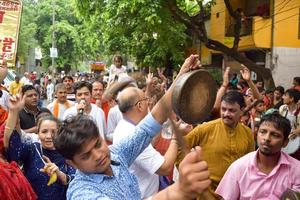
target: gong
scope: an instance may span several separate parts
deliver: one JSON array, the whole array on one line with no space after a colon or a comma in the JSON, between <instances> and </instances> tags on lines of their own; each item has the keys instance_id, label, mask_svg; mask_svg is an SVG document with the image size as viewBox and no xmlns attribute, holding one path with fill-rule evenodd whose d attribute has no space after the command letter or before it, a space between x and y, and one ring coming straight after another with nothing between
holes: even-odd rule
<instances>
[{"instance_id":1,"label":"gong","mask_svg":"<svg viewBox=\"0 0 300 200\"><path fill-rule=\"evenodd\" d=\"M175 85L172 96L172 107L175 112L181 119L187 123L191 124L195 124L200 123L209 116L215 102L216 96L217 86L215 81L209 72L201 69L201 70L192 71L187 73L180 76L176 82Z\"/></svg>"}]
</instances>

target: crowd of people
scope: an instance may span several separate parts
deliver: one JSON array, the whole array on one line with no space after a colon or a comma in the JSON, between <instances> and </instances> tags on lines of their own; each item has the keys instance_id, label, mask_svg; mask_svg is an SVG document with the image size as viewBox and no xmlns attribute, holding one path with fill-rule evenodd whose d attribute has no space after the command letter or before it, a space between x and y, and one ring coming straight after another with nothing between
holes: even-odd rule
<instances>
[{"instance_id":1,"label":"crowd of people","mask_svg":"<svg viewBox=\"0 0 300 200\"><path fill-rule=\"evenodd\" d=\"M282 86L266 90L262 81L253 82L249 69L243 65L239 75L230 71L230 67L226 68L223 74L223 81L218 90L212 112L207 116L206 121L200 124L186 124L172 110L172 95L177 78L201 65L197 55L192 55L186 59L171 85L162 71L146 74L144 84L139 83L127 73L121 56L114 56L108 81L103 81L103 77L94 75L81 77L63 74L56 76L44 75L42 81L37 76L32 77L26 72L22 78L17 77L7 90L1 87L0 111L0 199L157 199L161 200L202 199L223 199L227 200L240 199L279 199L288 188L300 193L300 77L294 77L293 86L285 90ZM0 69L0 82L4 79L8 69L4 65ZM187 147L182 146L181 136L185 142ZM43 94L47 100L41 101Z\"/></svg>"}]
</instances>

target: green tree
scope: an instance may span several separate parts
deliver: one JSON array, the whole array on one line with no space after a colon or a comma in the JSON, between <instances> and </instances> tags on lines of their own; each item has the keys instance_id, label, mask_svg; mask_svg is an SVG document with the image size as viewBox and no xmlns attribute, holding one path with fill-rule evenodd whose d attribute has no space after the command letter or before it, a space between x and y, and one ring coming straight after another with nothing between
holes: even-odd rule
<instances>
[{"instance_id":1,"label":"green tree","mask_svg":"<svg viewBox=\"0 0 300 200\"><path fill-rule=\"evenodd\" d=\"M205 26L205 20L209 14L210 7L214 4L214 0L209 1L205 4L203 0L134 0L129 1L125 0L112 0L108 1L94 0L74 0L79 12L87 18L92 15L99 15L99 20L104 37L104 42L106 37L110 40L104 44L110 47L116 45L125 45L123 51L127 50L127 52L133 54L144 62L150 60L154 61L156 54L163 58L164 54L168 55L183 52L183 48L178 48L190 45L189 37L194 36L209 48L223 53L233 58L251 69L262 76L267 86L274 87L274 83L271 73L269 69L259 67L253 62L238 51L238 45L240 40L241 22L241 14L233 11L230 0L223 0L229 13L235 21L234 40L234 45L230 48L220 42L208 37ZM156 41L149 43L151 32L156 32L160 36L165 36L158 43L159 49L154 49L158 46L153 45ZM119 39L111 38L105 34L110 34L114 33ZM149 50L145 52L138 52L141 50ZM136 49L141 46L146 48ZM109 45L110 41L115 45ZM131 41L127 41L128 37ZM175 48L179 51L174 51Z\"/></svg>"},{"instance_id":2,"label":"green tree","mask_svg":"<svg viewBox=\"0 0 300 200\"><path fill-rule=\"evenodd\" d=\"M25 0L23 3L23 11L20 32L20 39L18 51L18 55L23 56L27 58L29 50L39 46L42 48L43 60L42 58L43 67L48 68L51 64L50 51L50 47L52 47L52 31L55 30L55 41L58 52L58 58L55 59L57 67L71 66L75 68L88 59L94 59L97 54L99 54L100 44L101 46L99 34L93 31L95 30L91 23L87 23L80 17L75 14L73 7L69 0L61 0L59 1L55 0L55 6L53 9L52 0L41 0L37 1L33 0ZM52 25L52 12L55 8L56 21L55 26Z\"/></svg>"},{"instance_id":3,"label":"green tree","mask_svg":"<svg viewBox=\"0 0 300 200\"><path fill-rule=\"evenodd\" d=\"M184 25L175 21L166 8L162 6L160 1L152 1L148 0L138 1L128 1L124 0L118 1L114 0L110 1L86 1L74 0L78 12L88 21L97 21L95 28L101 32L102 45L104 48L103 54L107 56L117 52L134 57L137 64L143 66L160 66L164 65L170 61L175 65L181 63L184 58L184 51L188 41L192 41L185 32L186 29Z\"/></svg>"},{"instance_id":4,"label":"green tree","mask_svg":"<svg viewBox=\"0 0 300 200\"><path fill-rule=\"evenodd\" d=\"M25 60L28 59L30 49L32 49L36 47L38 43L38 42L35 37L35 35L37 31L37 25L35 19L36 19L36 15L34 7L36 6L35 1L33 0L23 0L23 8L21 22L20 29L18 46L17 55L19 57L23 57Z\"/></svg>"}]
</instances>

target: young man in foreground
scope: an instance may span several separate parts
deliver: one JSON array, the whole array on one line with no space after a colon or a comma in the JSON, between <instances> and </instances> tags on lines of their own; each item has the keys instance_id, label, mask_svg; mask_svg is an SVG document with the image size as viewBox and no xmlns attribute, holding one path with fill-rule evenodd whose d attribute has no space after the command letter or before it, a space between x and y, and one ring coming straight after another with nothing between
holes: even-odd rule
<instances>
[{"instance_id":1,"label":"young man in foreground","mask_svg":"<svg viewBox=\"0 0 300 200\"><path fill-rule=\"evenodd\" d=\"M288 136L291 130L290 124L288 120L277 113L264 116L261 120L257 136L257 142L259 146L259 149L244 156L232 163L225 174L215 192L220 195L223 199L228 200L245 199L249 200L262 199L280 199L281 195L289 188L299 192L300 190L300 162L287 154L281 151L281 148L286 146L288 143Z\"/></svg>"},{"instance_id":2,"label":"young man in foreground","mask_svg":"<svg viewBox=\"0 0 300 200\"><path fill-rule=\"evenodd\" d=\"M136 177L129 172L128 168L142 151L148 146L155 135L161 130L161 126L167 119L170 115L172 110L171 103L171 99L174 83L152 110L137 126L134 133L126 140L124 140L115 145L108 147L103 138L99 135L97 127L92 121L85 116L78 116L65 120L64 124L61 128L55 140L55 146L57 150L63 154L70 164L78 169L74 179L70 184L67 193L67 199L121 199L140 200L141 196ZM209 175L206 162L201 161L200 149L197 147L195 152L191 152L180 166L180 181L171 186L167 189L153 196L152 199L169 199L171 200L192 199L199 194L210 185ZM197 56L192 55L186 60L181 69L178 76L182 75L192 69L196 68L199 64Z\"/></svg>"}]
</instances>

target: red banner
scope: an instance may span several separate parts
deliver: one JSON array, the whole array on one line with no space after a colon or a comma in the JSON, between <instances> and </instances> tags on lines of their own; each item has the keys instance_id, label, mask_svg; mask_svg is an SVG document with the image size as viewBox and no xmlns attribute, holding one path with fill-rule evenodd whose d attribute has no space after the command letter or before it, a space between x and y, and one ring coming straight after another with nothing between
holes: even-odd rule
<instances>
[{"instance_id":1,"label":"red banner","mask_svg":"<svg viewBox=\"0 0 300 200\"><path fill-rule=\"evenodd\" d=\"M7 63L8 67L15 67L17 49L18 37L20 23L22 7L22 2L18 0L0 0L0 65L1 65L5 62Z\"/></svg>"}]
</instances>

